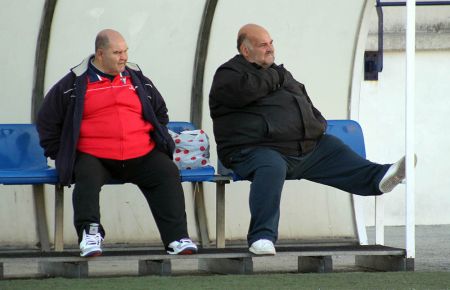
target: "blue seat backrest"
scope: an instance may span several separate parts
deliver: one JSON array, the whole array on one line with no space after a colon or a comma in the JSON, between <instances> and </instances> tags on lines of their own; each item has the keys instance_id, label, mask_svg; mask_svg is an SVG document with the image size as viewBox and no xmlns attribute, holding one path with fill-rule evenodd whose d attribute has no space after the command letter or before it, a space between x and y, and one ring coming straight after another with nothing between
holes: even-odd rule
<instances>
[{"instance_id":1,"label":"blue seat backrest","mask_svg":"<svg viewBox=\"0 0 450 290\"><path fill-rule=\"evenodd\" d=\"M0 124L0 170L36 170L48 168L47 159L44 155L43 150L39 144L39 139L35 124ZM191 123L187 122L170 122L168 125L169 129L177 133L186 130L196 130L195 126Z\"/></svg>"},{"instance_id":2,"label":"blue seat backrest","mask_svg":"<svg viewBox=\"0 0 450 290\"><path fill-rule=\"evenodd\" d=\"M354 151L359 155L364 158L366 157L364 138L363 134L362 129L358 122L351 120L328 120L328 125L327 129L326 134L334 135L340 139Z\"/></svg>"},{"instance_id":3,"label":"blue seat backrest","mask_svg":"<svg viewBox=\"0 0 450 290\"><path fill-rule=\"evenodd\" d=\"M195 130L197 129L192 123L179 121L172 121L168 123L167 128L172 131L176 133L179 133L183 131L191 130Z\"/></svg>"},{"instance_id":4,"label":"blue seat backrest","mask_svg":"<svg viewBox=\"0 0 450 290\"><path fill-rule=\"evenodd\" d=\"M39 170L48 168L47 159L44 155L43 150L39 144L39 138L34 124L0 124L0 170Z\"/></svg>"},{"instance_id":5,"label":"blue seat backrest","mask_svg":"<svg viewBox=\"0 0 450 290\"><path fill-rule=\"evenodd\" d=\"M362 129L358 122L351 120L327 120L328 126L326 132L326 134L332 135L337 137L341 140L354 151L359 155L364 158L366 157L365 146L363 134ZM222 175L228 175L232 177L234 181L243 179L231 170L223 166L219 159L218 164L218 173Z\"/></svg>"}]
</instances>

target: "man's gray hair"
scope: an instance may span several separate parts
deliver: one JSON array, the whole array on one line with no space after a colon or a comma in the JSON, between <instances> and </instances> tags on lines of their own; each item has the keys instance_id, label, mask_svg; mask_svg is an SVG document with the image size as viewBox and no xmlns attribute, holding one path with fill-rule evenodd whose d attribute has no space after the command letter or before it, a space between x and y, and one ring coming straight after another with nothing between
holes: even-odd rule
<instances>
[{"instance_id":1,"label":"man's gray hair","mask_svg":"<svg viewBox=\"0 0 450 290\"><path fill-rule=\"evenodd\" d=\"M248 38L246 33L243 33L239 35L237 41L237 49L240 54L241 52L240 48L243 43L248 49L252 49L253 48L252 44Z\"/></svg>"},{"instance_id":2,"label":"man's gray hair","mask_svg":"<svg viewBox=\"0 0 450 290\"><path fill-rule=\"evenodd\" d=\"M96 36L95 43L95 51L97 51L99 49L103 49L108 47L109 43L109 39L106 33L100 33Z\"/></svg>"}]
</instances>

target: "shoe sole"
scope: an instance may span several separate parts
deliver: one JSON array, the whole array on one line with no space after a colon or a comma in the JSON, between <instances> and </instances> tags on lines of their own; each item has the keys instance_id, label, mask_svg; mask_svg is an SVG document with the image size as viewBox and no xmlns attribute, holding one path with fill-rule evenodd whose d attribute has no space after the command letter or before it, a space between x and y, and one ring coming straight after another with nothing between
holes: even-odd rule
<instances>
[{"instance_id":1,"label":"shoe sole","mask_svg":"<svg viewBox=\"0 0 450 290\"><path fill-rule=\"evenodd\" d=\"M167 251L168 254L173 255L191 255L196 254L198 250L193 248L187 248L177 253L173 252L171 252Z\"/></svg>"},{"instance_id":2,"label":"shoe sole","mask_svg":"<svg viewBox=\"0 0 450 290\"><path fill-rule=\"evenodd\" d=\"M276 251L269 251L271 252L267 251L259 251L261 252L256 251L251 248L250 247L249 251L254 254L259 256L263 255L268 256L272 256L276 254Z\"/></svg>"},{"instance_id":3,"label":"shoe sole","mask_svg":"<svg viewBox=\"0 0 450 290\"><path fill-rule=\"evenodd\" d=\"M91 251L93 252L89 252L83 255L81 252L80 255L82 257L95 257L100 256L102 255L102 251Z\"/></svg>"},{"instance_id":4,"label":"shoe sole","mask_svg":"<svg viewBox=\"0 0 450 290\"><path fill-rule=\"evenodd\" d=\"M196 254L197 252L197 250L189 249L185 249L187 250L184 250L178 253L178 255L189 255Z\"/></svg>"}]
</instances>

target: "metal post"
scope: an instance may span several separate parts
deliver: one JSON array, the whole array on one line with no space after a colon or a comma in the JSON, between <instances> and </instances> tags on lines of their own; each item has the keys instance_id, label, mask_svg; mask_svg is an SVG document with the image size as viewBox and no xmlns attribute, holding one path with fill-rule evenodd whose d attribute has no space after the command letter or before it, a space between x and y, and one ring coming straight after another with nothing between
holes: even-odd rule
<instances>
[{"instance_id":1,"label":"metal post","mask_svg":"<svg viewBox=\"0 0 450 290\"><path fill-rule=\"evenodd\" d=\"M406 215L406 243L407 259L415 259L415 183L414 160L414 124L415 120L414 117L415 109L414 105L415 93L415 17L416 0L407 0L406 38L406 145Z\"/></svg>"},{"instance_id":2,"label":"metal post","mask_svg":"<svg viewBox=\"0 0 450 290\"><path fill-rule=\"evenodd\" d=\"M383 40L384 30L383 32L384 27L384 23L383 12L382 7L380 3L380 0L377 0L376 11L377 11L378 19L378 63L377 70L378 72L382 72L383 68L383 57L384 45Z\"/></svg>"},{"instance_id":3,"label":"metal post","mask_svg":"<svg viewBox=\"0 0 450 290\"><path fill-rule=\"evenodd\" d=\"M384 228L385 230L384 215L385 210L384 212L385 206L384 198L381 194L381 196L376 196L375 199L375 244L380 245L384 245L385 241Z\"/></svg>"}]
</instances>

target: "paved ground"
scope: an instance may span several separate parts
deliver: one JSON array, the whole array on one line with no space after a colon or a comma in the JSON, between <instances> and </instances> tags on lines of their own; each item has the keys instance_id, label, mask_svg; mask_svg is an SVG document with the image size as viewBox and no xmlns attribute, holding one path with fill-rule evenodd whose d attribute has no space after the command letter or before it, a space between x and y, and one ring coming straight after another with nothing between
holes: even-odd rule
<instances>
[{"instance_id":1,"label":"paved ground","mask_svg":"<svg viewBox=\"0 0 450 290\"><path fill-rule=\"evenodd\" d=\"M438 226L416 226L416 248L415 271L450 271L450 225L442 225ZM137 262L97 262L93 261L89 263L89 276L132 275L136 275L137 271ZM274 257L258 257L253 260L254 272L296 272L297 266L297 257ZM4 265L5 278L24 277L38 277L38 266L35 264L24 265L18 264ZM405 248L405 231L404 227L386 227L385 232L385 245L394 247ZM198 273L198 262L194 259L176 260L172 263L172 270L174 274L181 274ZM334 271L360 271L362 270L354 267L354 257L342 256L333 257L333 267ZM374 227L367 228L369 243L373 243L374 239Z\"/></svg>"},{"instance_id":2,"label":"paved ground","mask_svg":"<svg viewBox=\"0 0 450 290\"><path fill-rule=\"evenodd\" d=\"M450 271L450 225L441 225L437 226L416 226L416 248L415 271ZM405 248L405 227L386 227L385 234L385 245L394 247ZM374 239L374 228L368 228L369 243L373 243Z\"/></svg>"}]
</instances>

